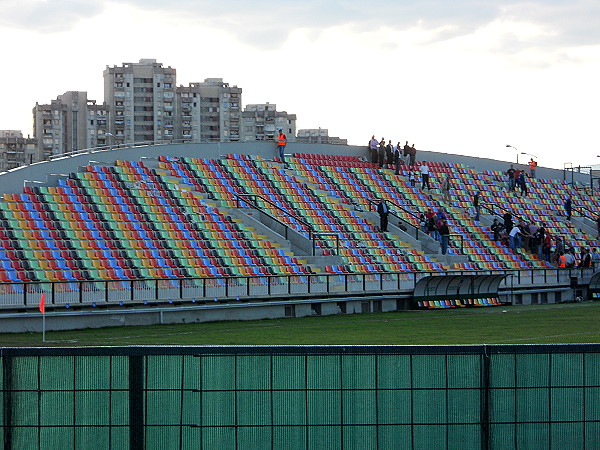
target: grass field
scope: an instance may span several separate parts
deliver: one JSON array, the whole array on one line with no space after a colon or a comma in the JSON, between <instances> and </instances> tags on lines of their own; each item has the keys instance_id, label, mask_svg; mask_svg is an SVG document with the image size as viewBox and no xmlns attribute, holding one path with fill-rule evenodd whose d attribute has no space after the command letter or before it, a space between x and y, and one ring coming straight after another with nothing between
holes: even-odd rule
<instances>
[{"instance_id":1,"label":"grass field","mask_svg":"<svg viewBox=\"0 0 600 450\"><path fill-rule=\"evenodd\" d=\"M239 322L225 322L125 327L56 332L46 332L47 343L43 343L41 333L0 334L0 347L67 346L191 345L441 345L466 344L600 343L600 302L585 302L578 304L567 304L499 307L431 311L413 311L371 314L362 314Z\"/></svg>"}]
</instances>

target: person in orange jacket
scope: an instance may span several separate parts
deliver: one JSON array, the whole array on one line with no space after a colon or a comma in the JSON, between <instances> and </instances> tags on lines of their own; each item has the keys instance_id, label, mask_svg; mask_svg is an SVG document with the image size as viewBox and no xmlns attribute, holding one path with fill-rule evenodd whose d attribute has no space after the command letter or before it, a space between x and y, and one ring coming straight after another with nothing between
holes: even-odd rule
<instances>
[{"instance_id":1,"label":"person in orange jacket","mask_svg":"<svg viewBox=\"0 0 600 450\"><path fill-rule=\"evenodd\" d=\"M529 163L530 175L531 178L535 178L537 166L537 162L532 158L531 158Z\"/></svg>"},{"instance_id":2,"label":"person in orange jacket","mask_svg":"<svg viewBox=\"0 0 600 450\"><path fill-rule=\"evenodd\" d=\"M285 160L284 153L287 142L287 138L282 129L280 129L279 132L277 139L277 143L279 152L279 156L282 162L287 165Z\"/></svg>"}]
</instances>

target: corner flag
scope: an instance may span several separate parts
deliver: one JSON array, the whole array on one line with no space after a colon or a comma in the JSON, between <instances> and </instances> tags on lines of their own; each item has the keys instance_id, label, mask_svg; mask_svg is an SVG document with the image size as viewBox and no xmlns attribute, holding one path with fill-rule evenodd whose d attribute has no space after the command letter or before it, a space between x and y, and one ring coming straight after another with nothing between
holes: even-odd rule
<instances>
[{"instance_id":1,"label":"corner flag","mask_svg":"<svg viewBox=\"0 0 600 450\"><path fill-rule=\"evenodd\" d=\"M46 294L42 293L39 305L39 311L43 314L45 314L45 295Z\"/></svg>"}]
</instances>

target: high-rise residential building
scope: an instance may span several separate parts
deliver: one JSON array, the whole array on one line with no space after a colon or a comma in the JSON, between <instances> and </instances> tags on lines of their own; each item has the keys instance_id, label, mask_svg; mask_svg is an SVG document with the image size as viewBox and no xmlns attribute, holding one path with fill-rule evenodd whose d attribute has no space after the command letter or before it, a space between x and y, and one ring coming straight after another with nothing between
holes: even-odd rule
<instances>
[{"instance_id":1,"label":"high-rise residential building","mask_svg":"<svg viewBox=\"0 0 600 450\"><path fill-rule=\"evenodd\" d=\"M20 130L0 130L0 171L4 171L35 162L39 161L36 145L36 140L29 137L25 138Z\"/></svg>"},{"instance_id":2,"label":"high-rise residential building","mask_svg":"<svg viewBox=\"0 0 600 450\"><path fill-rule=\"evenodd\" d=\"M156 141L171 141L175 139L175 105L176 69L169 67L164 67L154 59L142 59L137 63L125 63L121 66L106 67L103 73L105 103L110 106L109 131L115 144Z\"/></svg>"},{"instance_id":3,"label":"high-rise residential building","mask_svg":"<svg viewBox=\"0 0 600 450\"><path fill-rule=\"evenodd\" d=\"M290 142L296 138L296 115L276 110L276 105L267 103L249 105L242 111L242 89L224 82L222 78L208 78L201 82L194 82L186 86L176 86L176 69L167 67L153 59L142 59L137 63L124 63L120 66L106 67L103 73L105 102L98 105L95 100L88 99L85 91L70 91L59 96L49 104L37 104L33 110L34 120L34 137L37 141L36 159L42 160L50 157L84 149L147 142L228 142L244 140L274 140L278 129L284 130Z\"/></svg>"},{"instance_id":4,"label":"high-rise residential building","mask_svg":"<svg viewBox=\"0 0 600 450\"><path fill-rule=\"evenodd\" d=\"M296 114L289 114L285 111L276 111L276 104L269 104L268 102L264 104L247 104L242 113L242 140L247 141L257 141L274 140L278 134L278 130L283 130L289 142L294 142L296 133Z\"/></svg>"},{"instance_id":5,"label":"high-rise residential building","mask_svg":"<svg viewBox=\"0 0 600 450\"><path fill-rule=\"evenodd\" d=\"M240 136L241 97L242 89L224 82L222 78L207 78L203 83L197 82L191 83L187 86L178 86L176 93L176 103L177 119L175 123L177 130L177 138L184 141L205 142L220 142L238 141Z\"/></svg>"},{"instance_id":6,"label":"high-rise residential building","mask_svg":"<svg viewBox=\"0 0 600 450\"><path fill-rule=\"evenodd\" d=\"M343 138L329 136L328 129L319 128L317 129L301 129L297 131L296 142L303 143L333 144L343 145L347 145L347 139L341 139Z\"/></svg>"},{"instance_id":7,"label":"high-rise residential building","mask_svg":"<svg viewBox=\"0 0 600 450\"><path fill-rule=\"evenodd\" d=\"M34 136L38 141L39 154L42 159L46 159L52 155L58 155L103 144L103 139L97 140L98 135L105 133L106 127L97 123L96 112L100 112L104 116L100 123L107 120L108 109L106 105L96 105L96 100L88 100L86 91L69 91L59 96L49 104L41 105L37 103L33 110L34 122Z\"/></svg>"},{"instance_id":8,"label":"high-rise residential building","mask_svg":"<svg viewBox=\"0 0 600 450\"><path fill-rule=\"evenodd\" d=\"M96 104L95 100L88 100L87 111L88 120L87 125L88 130L87 143L87 148L108 146L112 145L111 139L111 135L109 131L109 118L110 114L108 105L104 103L102 104Z\"/></svg>"}]
</instances>

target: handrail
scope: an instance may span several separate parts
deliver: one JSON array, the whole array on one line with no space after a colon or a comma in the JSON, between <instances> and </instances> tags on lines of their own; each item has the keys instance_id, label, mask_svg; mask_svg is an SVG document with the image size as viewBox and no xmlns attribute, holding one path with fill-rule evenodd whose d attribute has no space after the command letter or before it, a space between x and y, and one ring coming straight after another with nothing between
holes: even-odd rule
<instances>
[{"instance_id":1,"label":"handrail","mask_svg":"<svg viewBox=\"0 0 600 450\"><path fill-rule=\"evenodd\" d=\"M117 149L133 148L147 146L152 146L189 143L210 143L233 142L239 142L237 141L223 141L219 139L203 139L201 140L187 139L181 138L183 139L167 139L155 141L141 141L129 143L118 142L111 145L106 145L84 148L86 149L75 150L68 152L48 156L48 160L53 160L68 157L76 156L82 154L87 154L102 151Z\"/></svg>"},{"instance_id":2,"label":"handrail","mask_svg":"<svg viewBox=\"0 0 600 450\"><path fill-rule=\"evenodd\" d=\"M335 233L320 232L315 230L309 223L285 209L282 208L274 203L270 200L258 194L234 194L236 198L238 208L240 208L240 200L245 202L255 209L266 215L280 224L285 228L285 238L288 239L288 235L287 232L290 227L277 218L260 208L255 199L253 205L247 198L259 198L290 217L304 225L308 230L308 239L312 241L312 254L315 255L316 249L316 241L315 243L316 236L335 236L336 246L336 254L339 254L340 245L339 244L339 236Z\"/></svg>"},{"instance_id":3,"label":"handrail","mask_svg":"<svg viewBox=\"0 0 600 450\"><path fill-rule=\"evenodd\" d=\"M595 222L597 220L593 217L598 217L600 214L598 211L594 211L586 207L587 206L575 205L577 206L573 206L572 210L575 211L579 210L580 211L586 211L590 213L590 215L583 214L579 214L582 216L580 217L586 218Z\"/></svg>"},{"instance_id":4,"label":"handrail","mask_svg":"<svg viewBox=\"0 0 600 450\"><path fill-rule=\"evenodd\" d=\"M502 212L511 214L514 220L519 221L524 221L523 217L519 216L518 216L511 210L500 205L496 203L492 202L488 203L496 207ZM492 215L496 215L500 217L504 217L503 216L502 214L498 214L494 209L486 205L480 205L481 207L486 209L492 213Z\"/></svg>"},{"instance_id":5,"label":"handrail","mask_svg":"<svg viewBox=\"0 0 600 450\"><path fill-rule=\"evenodd\" d=\"M270 205L301 223L306 226L309 230L309 236L312 229L309 223L277 205L270 200L258 194L234 194L236 198L237 202L237 207L240 208L240 199L245 202L249 204L255 209L259 209L255 199L253 205L244 197L253 198L259 198ZM267 212L259 210L275 220L280 223L287 228L291 228L289 226ZM287 234L285 237L287 238Z\"/></svg>"},{"instance_id":6,"label":"handrail","mask_svg":"<svg viewBox=\"0 0 600 450\"><path fill-rule=\"evenodd\" d=\"M463 234L457 233L452 233L448 234L449 237L453 237L457 236L460 237L460 243L461 241L460 247L460 251L464 256L464 238Z\"/></svg>"},{"instance_id":7,"label":"handrail","mask_svg":"<svg viewBox=\"0 0 600 450\"><path fill-rule=\"evenodd\" d=\"M415 238L419 240L419 233L422 231L419 226L412 223L407 220L403 217L397 214L393 211L389 209L389 214L393 215L393 216L407 224L415 230ZM386 200L386 202L399 209L407 213L411 217L417 221L419 220L418 216L410 211L392 201ZM368 199L369 203L376 206L379 202L373 199Z\"/></svg>"}]
</instances>

